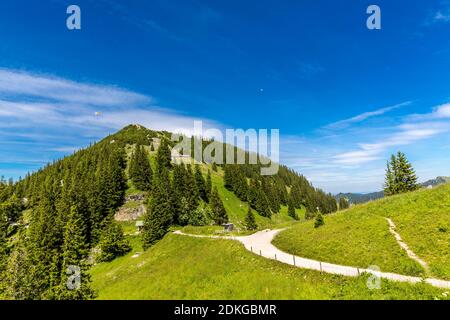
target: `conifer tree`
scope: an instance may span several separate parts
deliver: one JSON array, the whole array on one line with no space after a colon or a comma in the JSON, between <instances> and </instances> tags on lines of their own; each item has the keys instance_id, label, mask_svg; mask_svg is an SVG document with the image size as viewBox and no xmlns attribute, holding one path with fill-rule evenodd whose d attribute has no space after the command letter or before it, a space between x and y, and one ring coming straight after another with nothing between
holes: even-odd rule
<instances>
[{"instance_id":1,"label":"conifer tree","mask_svg":"<svg viewBox=\"0 0 450 320\"><path fill-rule=\"evenodd\" d=\"M397 169L396 161L397 162L396 158L393 154L391 157L391 161L387 162L386 175L384 187L384 192L385 196L389 196L397 193L396 187L397 188L395 179L395 175L396 173L392 171Z\"/></svg>"},{"instance_id":2,"label":"conifer tree","mask_svg":"<svg viewBox=\"0 0 450 320\"><path fill-rule=\"evenodd\" d=\"M315 221L314 224L314 228L317 228L325 224L323 216L321 212L318 212L316 215Z\"/></svg>"},{"instance_id":3,"label":"conifer tree","mask_svg":"<svg viewBox=\"0 0 450 320\"><path fill-rule=\"evenodd\" d=\"M103 231L99 244L101 253L98 259L99 262L107 261L111 261L117 257L124 255L130 251L131 247L128 241L124 236L122 227L116 222L111 218L107 225Z\"/></svg>"},{"instance_id":4,"label":"conifer tree","mask_svg":"<svg viewBox=\"0 0 450 320\"><path fill-rule=\"evenodd\" d=\"M417 190L419 187L417 181L417 177L411 163L407 159L405 154L401 152L398 152L397 157L398 175L397 180L399 184L399 189L400 193L412 191Z\"/></svg>"},{"instance_id":5,"label":"conifer tree","mask_svg":"<svg viewBox=\"0 0 450 320\"><path fill-rule=\"evenodd\" d=\"M212 189L212 184L211 173L208 169L208 172L206 180L205 188L207 196L208 202L209 200Z\"/></svg>"},{"instance_id":6,"label":"conifer tree","mask_svg":"<svg viewBox=\"0 0 450 320\"><path fill-rule=\"evenodd\" d=\"M225 164L224 167L224 175L223 179L224 183L224 187L228 190L232 190L233 189L233 185L232 180L233 179L232 174L232 167L229 165Z\"/></svg>"},{"instance_id":7,"label":"conifer tree","mask_svg":"<svg viewBox=\"0 0 450 320\"><path fill-rule=\"evenodd\" d=\"M245 225L247 230L256 230L257 228L256 220L254 215L250 207L249 206L247 214L245 218Z\"/></svg>"},{"instance_id":8,"label":"conifer tree","mask_svg":"<svg viewBox=\"0 0 450 320\"><path fill-rule=\"evenodd\" d=\"M11 222L15 222L17 221L22 210L22 206L20 201L14 193L8 200L2 203L0 203L0 216L3 216L6 221Z\"/></svg>"},{"instance_id":9,"label":"conifer tree","mask_svg":"<svg viewBox=\"0 0 450 320\"><path fill-rule=\"evenodd\" d=\"M247 191L247 200L250 206L254 209L258 208L257 207L257 196L259 185L257 180L255 179L251 179L250 184Z\"/></svg>"},{"instance_id":10,"label":"conifer tree","mask_svg":"<svg viewBox=\"0 0 450 320\"><path fill-rule=\"evenodd\" d=\"M150 191L152 186L152 180L153 174L147 154L143 146L138 145L135 151L132 156L130 164L129 173L131 179L135 187L140 190L146 191Z\"/></svg>"},{"instance_id":11,"label":"conifer tree","mask_svg":"<svg viewBox=\"0 0 450 320\"><path fill-rule=\"evenodd\" d=\"M39 282L35 280L36 274L36 268L35 261L32 260L31 252L28 241L26 241L25 232L21 230L18 236L18 240L8 258L3 280L3 290L4 298L12 300L36 300L41 299L41 292Z\"/></svg>"},{"instance_id":12,"label":"conifer tree","mask_svg":"<svg viewBox=\"0 0 450 320\"><path fill-rule=\"evenodd\" d=\"M188 206L189 214L193 212L193 211L197 209L199 202L199 191L196 184L194 174L192 170L192 166L189 164L186 168L185 174L186 174L185 178L186 186L186 197Z\"/></svg>"},{"instance_id":13,"label":"conifer tree","mask_svg":"<svg viewBox=\"0 0 450 320\"><path fill-rule=\"evenodd\" d=\"M256 196L256 210L261 216L270 218L271 217L271 213L269 203L267 199L267 198L262 190L257 190Z\"/></svg>"},{"instance_id":14,"label":"conifer tree","mask_svg":"<svg viewBox=\"0 0 450 320\"><path fill-rule=\"evenodd\" d=\"M60 287L56 292L58 299L71 300L84 300L93 298L95 294L93 290L90 286L91 279L87 270L86 259L88 252L88 247L86 243L86 234L87 234L84 208L78 204L72 206L69 219L66 228L64 236L62 270Z\"/></svg>"},{"instance_id":15,"label":"conifer tree","mask_svg":"<svg viewBox=\"0 0 450 320\"><path fill-rule=\"evenodd\" d=\"M8 252L7 236L8 222L7 217L5 211L0 210L0 298L4 289L4 282L5 272L7 264Z\"/></svg>"},{"instance_id":16,"label":"conifer tree","mask_svg":"<svg viewBox=\"0 0 450 320\"><path fill-rule=\"evenodd\" d=\"M171 152L166 138L161 138L161 142L157 152L156 159L157 167L158 171L161 171L163 167L169 170L170 170L172 166L171 163Z\"/></svg>"},{"instance_id":17,"label":"conifer tree","mask_svg":"<svg viewBox=\"0 0 450 320\"><path fill-rule=\"evenodd\" d=\"M206 183L201 172L200 167L199 165L195 165L195 172L194 176L195 178L195 182L198 192L199 196L202 200L206 202L208 201L208 197L206 187Z\"/></svg>"},{"instance_id":18,"label":"conifer tree","mask_svg":"<svg viewBox=\"0 0 450 320\"><path fill-rule=\"evenodd\" d=\"M212 217L216 225L221 225L228 222L228 216L224 206L218 192L217 187L214 187L211 194L210 205L212 213Z\"/></svg>"},{"instance_id":19,"label":"conifer tree","mask_svg":"<svg viewBox=\"0 0 450 320\"><path fill-rule=\"evenodd\" d=\"M339 202L339 209L342 210L348 209L350 206L350 205L346 198L340 197Z\"/></svg>"},{"instance_id":20,"label":"conifer tree","mask_svg":"<svg viewBox=\"0 0 450 320\"><path fill-rule=\"evenodd\" d=\"M289 198L288 205L288 215L296 220L299 220L299 218L297 214L295 209L294 200L291 198Z\"/></svg>"},{"instance_id":21,"label":"conifer tree","mask_svg":"<svg viewBox=\"0 0 450 320\"><path fill-rule=\"evenodd\" d=\"M384 192L386 196L417 190L419 187L417 183L417 177L413 168L411 164L407 159L404 153L398 152L397 155L392 155L390 161L387 165L385 182L384 187Z\"/></svg>"},{"instance_id":22,"label":"conifer tree","mask_svg":"<svg viewBox=\"0 0 450 320\"><path fill-rule=\"evenodd\" d=\"M187 204L186 197L187 193L186 180L186 169L183 163L179 165L174 165L173 172L173 177L171 191L171 198L173 213L173 222L180 225L184 225L183 224L180 218L184 213L186 209L186 202Z\"/></svg>"},{"instance_id":23,"label":"conifer tree","mask_svg":"<svg viewBox=\"0 0 450 320\"><path fill-rule=\"evenodd\" d=\"M53 194L48 180L44 185L41 191L39 205L35 210L28 230L29 236L26 246L27 262L32 264L33 273L28 289L32 292L36 299L53 298L53 289L59 285L61 260L61 251L64 235L64 229L59 224L55 223L57 217L57 213Z\"/></svg>"},{"instance_id":24,"label":"conifer tree","mask_svg":"<svg viewBox=\"0 0 450 320\"><path fill-rule=\"evenodd\" d=\"M173 220L173 211L170 193L170 184L167 169L165 166L161 166L155 177L152 195L149 201L147 213L144 219L144 225L142 237L144 250L148 248L164 237L168 230Z\"/></svg>"},{"instance_id":25,"label":"conifer tree","mask_svg":"<svg viewBox=\"0 0 450 320\"><path fill-rule=\"evenodd\" d=\"M126 181L124 170L125 168L125 154L123 149L116 146L110 152L107 162L104 167L105 171L103 173L104 177L102 177L103 183L104 183L102 187L105 191L106 201L107 201L106 206L107 210L112 213L123 203L125 194L126 186L127 188Z\"/></svg>"}]
</instances>

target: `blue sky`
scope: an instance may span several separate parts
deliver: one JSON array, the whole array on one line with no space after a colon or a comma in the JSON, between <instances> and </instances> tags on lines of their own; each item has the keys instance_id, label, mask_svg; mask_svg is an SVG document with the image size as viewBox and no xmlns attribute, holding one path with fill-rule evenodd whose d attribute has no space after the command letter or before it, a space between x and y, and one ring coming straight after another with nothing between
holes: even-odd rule
<instances>
[{"instance_id":1,"label":"blue sky","mask_svg":"<svg viewBox=\"0 0 450 320\"><path fill-rule=\"evenodd\" d=\"M201 119L210 127L227 128L268 128L281 129L281 161L305 175L317 186L331 192L366 192L379 190L383 182L385 162L391 152L404 151L413 163L421 180L450 174L450 44L450 1L444 1L262 1L135 1L91 0L34 2L19 0L0 3L0 175L16 178L93 141L97 140L129 123L142 123L150 128L171 130L192 127L192 120ZM71 4L79 4L82 14L82 30L70 31L66 28L66 7ZM366 8L371 4L380 5L382 15L382 30L366 29Z\"/></svg>"}]
</instances>

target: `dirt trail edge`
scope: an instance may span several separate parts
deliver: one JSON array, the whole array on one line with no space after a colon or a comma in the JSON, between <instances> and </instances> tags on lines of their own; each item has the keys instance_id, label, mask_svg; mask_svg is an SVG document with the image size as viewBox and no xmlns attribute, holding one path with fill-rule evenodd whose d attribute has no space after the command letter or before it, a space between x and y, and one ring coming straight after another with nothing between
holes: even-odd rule
<instances>
[{"instance_id":1,"label":"dirt trail edge","mask_svg":"<svg viewBox=\"0 0 450 320\"><path fill-rule=\"evenodd\" d=\"M249 252L274 260L297 267L307 269L333 274L356 277L363 273L368 273L386 279L396 281L414 283L424 282L436 287L443 288L450 288L450 281L431 278L424 279L419 277L408 276L392 273L382 272L369 269L365 269L328 263L296 256L284 252L275 247L271 242L277 234L284 229L278 230L266 230L260 231L248 236L217 236L197 235L187 234L180 231L175 231L174 234L186 236L202 238L221 239L235 240L241 242Z\"/></svg>"},{"instance_id":2,"label":"dirt trail edge","mask_svg":"<svg viewBox=\"0 0 450 320\"><path fill-rule=\"evenodd\" d=\"M387 218L384 218L388 221L389 225L389 230L394 236L397 242L402 249L405 250L409 257L414 260L418 262L424 269L428 271L429 269L428 264L417 256L413 251L409 249L408 245L404 242L403 241L400 235L396 231L396 227L394 223L391 219Z\"/></svg>"}]
</instances>

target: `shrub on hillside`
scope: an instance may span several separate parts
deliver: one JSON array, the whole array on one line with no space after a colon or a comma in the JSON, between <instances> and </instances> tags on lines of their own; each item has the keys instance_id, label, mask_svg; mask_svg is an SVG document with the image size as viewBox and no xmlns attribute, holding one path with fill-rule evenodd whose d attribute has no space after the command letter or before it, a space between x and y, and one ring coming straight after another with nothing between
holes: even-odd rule
<instances>
[{"instance_id":1,"label":"shrub on hillside","mask_svg":"<svg viewBox=\"0 0 450 320\"><path fill-rule=\"evenodd\" d=\"M127 239L125 239L122 228L117 222L111 221L108 225L104 230L101 237L99 245L100 249L100 254L97 260L101 262L111 261L117 257L124 255L130 251L131 251L131 247Z\"/></svg>"},{"instance_id":2,"label":"shrub on hillside","mask_svg":"<svg viewBox=\"0 0 450 320\"><path fill-rule=\"evenodd\" d=\"M253 213L250 207L249 206L248 211L245 220L245 226L247 230L256 230L258 226L257 225L254 214Z\"/></svg>"},{"instance_id":3,"label":"shrub on hillside","mask_svg":"<svg viewBox=\"0 0 450 320\"><path fill-rule=\"evenodd\" d=\"M315 228L317 228L325 224L323 216L320 212L318 213L317 213L314 225Z\"/></svg>"}]
</instances>

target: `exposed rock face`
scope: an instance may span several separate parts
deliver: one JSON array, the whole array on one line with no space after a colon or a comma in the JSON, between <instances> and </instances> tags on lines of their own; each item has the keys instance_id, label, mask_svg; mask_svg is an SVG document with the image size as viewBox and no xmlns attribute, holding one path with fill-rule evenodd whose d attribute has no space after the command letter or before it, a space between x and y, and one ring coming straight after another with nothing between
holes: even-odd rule
<instances>
[{"instance_id":1,"label":"exposed rock face","mask_svg":"<svg viewBox=\"0 0 450 320\"><path fill-rule=\"evenodd\" d=\"M137 220L141 217L146 213L146 207L144 203L145 198L145 194L135 194L126 197L125 202L123 206L119 208L114 217L116 221L133 221Z\"/></svg>"}]
</instances>

